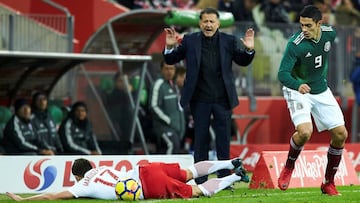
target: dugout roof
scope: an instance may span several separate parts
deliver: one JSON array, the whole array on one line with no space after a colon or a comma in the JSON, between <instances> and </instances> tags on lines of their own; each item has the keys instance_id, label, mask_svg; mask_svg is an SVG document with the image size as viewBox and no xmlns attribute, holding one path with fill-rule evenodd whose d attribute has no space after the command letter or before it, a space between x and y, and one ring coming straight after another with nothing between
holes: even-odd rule
<instances>
[{"instance_id":1,"label":"dugout roof","mask_svg":"<svg viewBox=\"0 0 360 203\"><path fill-rule=\"evenodd\" d=\"M35 90L42 91L49 94L59 79L69 70L82 63L89 61L107 60L120 61L151 61L151 56L129 55L94 54L59 53L39 52L2 51L0 51L0 101L9 107L14 99L19 96L28 96Z\"/></svg>"}]
</instances>

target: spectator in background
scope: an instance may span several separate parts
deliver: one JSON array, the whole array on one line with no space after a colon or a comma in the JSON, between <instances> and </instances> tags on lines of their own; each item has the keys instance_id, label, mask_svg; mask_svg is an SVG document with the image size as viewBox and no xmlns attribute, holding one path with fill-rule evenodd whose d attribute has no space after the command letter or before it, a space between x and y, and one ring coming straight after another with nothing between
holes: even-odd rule
<instances>
[{"instance_id":1,"label":"spectator in background","mask_svg":"<svg viewBox=\"0 0 360 203\"><path fill-rule=\"evenodd\" d=\"M0 106L0 155L5 154L5 150L1 142L3 138L3 131L5 127L6 124L12 116L12 113L9 108L8 108L4 106Z\"/></svg>"},{"instance_id":2,"label":"spectator in background","mask_svg":"<svg viewBox=\"0 0 360 203\"><path fill-rule=\"evenodd\" d=\"M172 0L172 6L177 8L180 9L192 9L194 7L194 3L193 0Z\"/></svg>"},{"instance_id":3,"label":"spectator in background","mask_svg":"<svg viewBox=\"0 0 360 203\"><path fill-rule=\"evenodd\" d=\"M192 114L191 116L190 107L189 109L188 107L183 109L185 122L185 133L182 141L183 149L188 152L192 151L193 150L194 130L194 122ZM175 79L175 83L176 85L179 89L179 94L181 90L182 90L186 76L186 68L182 66L178 66L180 67L176 67ZM179 97L181 96L180 94Z\"/></svg>"},{"instance_id":4,"label":"spectator in background","mask_svg":"<svg viewBox=\"0 0 360 203\"><path fill-rule=\"evenodd\" d=\"M14 105L14 109L15 113L7 123L4 130L3 145L7 154L16 155L37 155L35 154L44 155L53 155L55 154L47 142L37 135L36 131L34 130L31 118L31 108L27 100L20 98L15 101Z\"/></svg>"},{"instance_id":5,"label":"spectator in background","mask_svg":"<svg viewBox=\"0 0 360 203\"><path fill-rule=\"evenodd\" d=\"M261 10L264 12L265 16L265 22L268 23L289 23L291 22L289 16L289 15L283 4L282 0L265 0L263 4L262 5Z\"/></svg>"},{"instance_id":6,"label":"spectator in background","mask_svg":"<svg viewBox=\"0 0 360 203\"><path fill-rule=\"evenodd\" d=\"M92 123L88 120L87 116L88 110L86 105L83 101L78 101L72 105L71 110L67 118L62 122L60 126L59 133L64 149L64 154L83 155L101 155L101 151L99 147L95 136L92 129Z\"/></svg>"},{"instance_id":7,"label":"spectator in background","mask_svg":"<svg viewBox=\"0 0 360 203\"><path fill-rule=\"evenodd\" d=\"M218 5L218 9L219 11L230 12L233 14L235 21L244 22L242 21L249 22L254 22L254 19L252 13L252 9L256 6L259 1L260 0L220 0Z\"/></svg>"},{"instance_id":8,"label":"spectator in background","mask_svg":"<svg viewBox=\"0 0 360 203\"><path fill-rule=\"evenodd\" d=\"M353 4L352 4L351 0L342 0L340 4L338 6L335 11L336 23L339 25L347 25L354 26L359 25L360 19L360 12L354 8Z\"/></svg>"},{"instance_id":9,"label":"spectator in background","mask_svg":"<svg viewBox=\"0 0 360 203\"><path fill-rule=\"evenodd\" d=\"M115 85L112 91L107 97L106 101L106 105L107 111L111 119L120 139L122 150L126 155L131 148L130 138L131 122L133 117L132 113L132 109L129 97L132 91L132 86L126 83L127 76L118 72L114 75L113 80Z\"/></svg>"},{"instance_id":10,"label":"spectator in background","mask_svg":"<svg viewBox=\"0 0 360 203\"><path fill-rule=\"evenodd\" d=\"M336 23L335 16L332 10L332 8L330 4L329 0L313 0L313 5L319 9L321 11L322 15L322 23L324 24L331 25L335 25Z\"/></svg>"},{"instance_id":11,"label":"spectator in background","mask_svg":"<svg viewBox=\"0 0 360 203\"><path fill-rule=\"evenodd\" d=\"M150 107L153 117L153 128L154 132L158 139L157 146L160 150L156 150L159 152L163 152L164 144L166 147L166 154L171 154L180 153L181 141L183 137L185 128L184 114L182 109L179 104L179 91L177 87L173 81L175 74L175 65L169 65L162 61L160 65L161 71L161 77L154 82L151 92L150 97Z\"/></svg>"},{"instance_id":12,"label":"spectator in background","mask_svg":"<svg viewBox=\"0 0 360 203\"><path fill-rule=\"evenodd\" d=\"M357 58L355 63L354 66L353 70L351 72L350 76L350 80L351 80L353 84L353 88L355 95L357 105L360 106L360 58Z\"/></svg>"},{"instance_id":13,"label":"spectator in background","mask_svg":"<svg viewBox=\"0 0 360 203\"><path fill-rule=\"evenodd\" d=\"M352 82L356 100L358 106L360 107L360 28L358 27L357 27L354 32L354 38L352 39L352 43L354 46L353 54L355 59L354 63L353 68L350 74L350 79Z\"/></svg>"},{"instance_id":14,"label":"spectator in background","mask_svg":"<svg viewBox=\"0 0 360 203\"><path fill-rule=\"evenodd\" d=\"M360 1L358 0L351 0L352 4L357 11L360 11Z\"/></svg>"},{"instance_id":15,"label":"spectator in background","mask_svg":"<svg viewBox=\"0 0 360 203\"><path fill-rule=\"evenodd\" d=\"M200 0L196 3L195 7L196 9L200 9L211 8L217 9L218 5L218 1L220 0Z\"/></svg>"},{"instance_id":16,"label":"spectator in background","mask_svg":"<svg viewBox=\"0 0 360 203\"><path fill-rule=\"evenodd\" d=\"M51 148L51 150L58 154L63 152L63 147L59 138L56 124L54 120L50 114L48 110L48 100L46 95L40 92L38 92L33 95L32 102L32 121L34 129L39 137L47 142Z\"/></svg>"},{"instance_id":17,"label":"spectator in background","mask_svg":"<svg viewBox=\"0 0 360 203\"><path fill-rule=\"evenodd\" d=\"M143 0L115 0L117 3L130 9L138 9L147 8L149 7L147 3Z\"/></svg>"}]
</instances>

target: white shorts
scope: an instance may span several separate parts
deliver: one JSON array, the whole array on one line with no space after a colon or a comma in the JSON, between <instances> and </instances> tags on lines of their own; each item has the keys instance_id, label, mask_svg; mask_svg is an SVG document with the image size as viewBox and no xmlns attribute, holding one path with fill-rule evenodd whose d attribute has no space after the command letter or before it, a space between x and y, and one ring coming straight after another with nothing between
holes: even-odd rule
<instances>
[{"instance_id":1,"label":"white shorts","mask_svg":"<svg viewBox=\"0 0 360 203\"><path fill-rule=\"evenodd\" d=\"M311 115L313 116L316 126L319 132L326 130L330 130L336 127L345 125L343 114L338 103L329 88L325 92L318 94L302 94L295 90L288 88L284 86L283 91L284 97L287 102L287 104L293 124L296 126L303 123L312 122Z\"/></svg>"}]
</instances>

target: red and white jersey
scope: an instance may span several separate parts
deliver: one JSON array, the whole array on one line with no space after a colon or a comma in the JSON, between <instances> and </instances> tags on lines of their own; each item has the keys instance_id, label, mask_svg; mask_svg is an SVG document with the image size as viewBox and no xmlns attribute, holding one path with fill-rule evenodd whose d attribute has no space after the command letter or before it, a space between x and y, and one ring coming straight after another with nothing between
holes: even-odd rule
<instances>
[{"instance_id":1,"label":"red and white jersey","mask_svg":"<svg viewBox=\"0 0 360 203\"><path fill-rule=\"evenodd\" d=\"M134 170L124 171L119 171L111 167L106 166L102 166L97 168L92 169L85 174L84 178L68 189L76 198L83 197L113 200L117 199L115 192L115 186L118 180L126 177L135 179L140 184L142 183L139 179L139 170L137 166ZM139 199L143 199L143 194L142 192Z\"/></svg>"}]
</instances>

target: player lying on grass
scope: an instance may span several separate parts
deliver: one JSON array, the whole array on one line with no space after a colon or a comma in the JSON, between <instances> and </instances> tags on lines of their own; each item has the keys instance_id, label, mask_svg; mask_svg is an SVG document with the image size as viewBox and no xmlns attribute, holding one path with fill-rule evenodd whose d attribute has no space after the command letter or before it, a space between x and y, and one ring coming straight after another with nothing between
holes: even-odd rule
<instances>
[{"instance_id":1,"label":"player lying on grass","mask_svg":"<svg viewBox=\"0 0 360 203\"><path fill-rule=\"evenodd\" d=\"M135 179L142 186L142 193L139 199L154 199L177 198L188 198L202 196L210 196L222 190L236 182L249 182L249 177L247 176L240 159L216 161L203 161L191 166L187 169L181 169L178 163L169 163L155 162L142 165L126 172L120 171L110 167L104 166L93 168L89 161L85 159L76 159L72 167L72 174L76 177L77 183L65 191L54 193L45 193L24 198L9 192L5 193L11 198L18 201L29 200L44 200L67 199L83 197L88 198L105 199L112 200L117 199L115 191L115 186L118 180L126 177ZM192 185L186 184L189 180L206 175L214 173L222 169L227 169L234 170L235 173L222 178L213 178L199 185Z\"/></svg>"}]
</instances>

